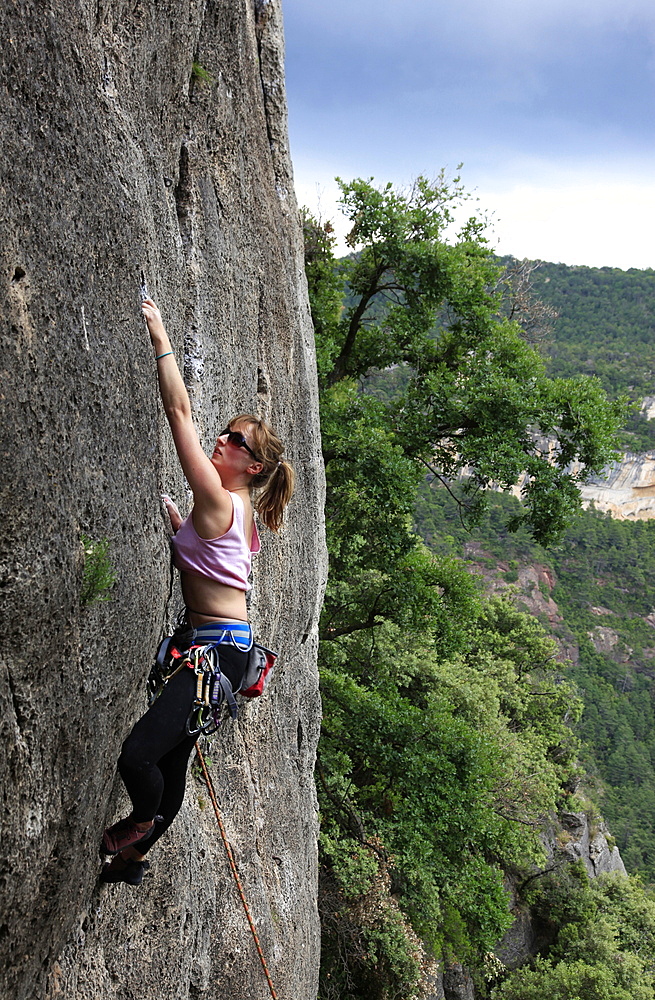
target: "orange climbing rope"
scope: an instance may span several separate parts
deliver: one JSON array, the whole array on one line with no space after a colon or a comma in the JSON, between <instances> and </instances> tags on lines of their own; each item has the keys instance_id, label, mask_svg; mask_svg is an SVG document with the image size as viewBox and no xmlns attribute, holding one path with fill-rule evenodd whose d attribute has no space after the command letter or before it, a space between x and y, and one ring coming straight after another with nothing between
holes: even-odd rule
<instances>
[{"instance_id":1,"label":"orange climbing rope","mask_svg":"<svg viewBox=\"0 0 655 1000\"><path fill-rule=\"evenodd\" d=\"M214 809L221 836L224 844L231 868L251 931L253 938L273 1000L277 1000L277 995L274 988L256 930L235 863L233 854L222 820L212 781L208 771L204 757L198 743L196 743L196 751Z\"/></svg>"}]
</instances>

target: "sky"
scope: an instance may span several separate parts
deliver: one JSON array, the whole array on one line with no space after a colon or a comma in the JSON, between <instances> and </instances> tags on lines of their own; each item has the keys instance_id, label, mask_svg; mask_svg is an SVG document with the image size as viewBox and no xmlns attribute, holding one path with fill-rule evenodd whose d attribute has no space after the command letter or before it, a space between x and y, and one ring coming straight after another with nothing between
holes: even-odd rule
<instances>
[{"instance_id":1,"label":"sky","mask_svg":"<svg viewBox=\"0 0 655 1000\"><path fill-rule=\"evenodd\" d=\"M413 0L282 0L286 42L286 76L291 148L298 201L334 223L343 253L347 223L339 213L336 175L346 180L363 177L407 187L419 173L434 178L442 168L455 177L460 162L462 183L478 201L478 209L491 219L490 243L498 253L574 265L655 268L655 0Z\"/></svg>"}]
</instances>

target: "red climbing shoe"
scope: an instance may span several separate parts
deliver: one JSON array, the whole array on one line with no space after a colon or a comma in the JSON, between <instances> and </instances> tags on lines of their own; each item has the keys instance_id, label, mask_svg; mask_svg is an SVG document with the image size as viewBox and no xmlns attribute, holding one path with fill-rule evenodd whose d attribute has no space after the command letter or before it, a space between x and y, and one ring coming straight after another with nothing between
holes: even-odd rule
<instances>
[{"instance_id":1,"label":"red climbing shoe","mask_svg":"<svg viewBox=\"0 0 655 1000\"><path fill-rule=\"evenodd\" d=\"M117 854L124 849L147 839L152 835L155 826L154 819L150 828L144 831L138 828L134 821L129 817L118 822L106 829L103 835L100 847L100 853L111 855Z\"/></svg>"}]
</instances>

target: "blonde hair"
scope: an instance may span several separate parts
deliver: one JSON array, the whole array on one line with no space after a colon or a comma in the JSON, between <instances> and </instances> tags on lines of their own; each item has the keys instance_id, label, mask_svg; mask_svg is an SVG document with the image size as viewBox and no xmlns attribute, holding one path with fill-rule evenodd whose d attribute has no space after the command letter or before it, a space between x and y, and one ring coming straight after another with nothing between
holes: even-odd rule
<instances>
[{"instance_id":1,"label":"blonde hair","mask_svg":"<svg viewBox=\"0 0 655 1000\"><path fill-rule=\"evenodd\" d=\"M294 487L294 471L289 462L282 458L283 445L280 439L269 425L252 414L240 414L232 419L228 425L229 429L247 426L252 449L263 466L262 470L252 478L252 488L261 490L254 504L262 523L272 531L277 532L282 524L283 511L291 498Z\"/></svg>"}]
</instances>

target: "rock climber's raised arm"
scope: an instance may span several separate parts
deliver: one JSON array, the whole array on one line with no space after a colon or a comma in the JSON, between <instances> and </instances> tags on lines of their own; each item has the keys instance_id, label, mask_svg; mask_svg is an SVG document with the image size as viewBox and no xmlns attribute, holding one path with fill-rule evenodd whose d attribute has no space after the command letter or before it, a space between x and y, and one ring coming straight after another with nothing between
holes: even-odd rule
<instances>
[{"instance_id":1,"label":"rock climber's raised arm","mask_svg":"<svg viewBox=\"0 0 655 1000\"><path fill-rule=\"evenodd\" d=\"M161 397L182 468L194 496L194 502L204 507L225 509L225 515L232 519L232 502L222 483L219 473L203 450L193 421L189 396L177 363L158 308L152 299L146 298L141 305L155 352Z\"/></svg>"}]
</instances>

